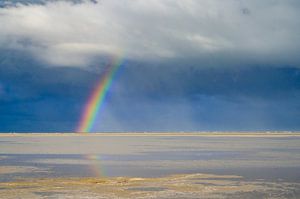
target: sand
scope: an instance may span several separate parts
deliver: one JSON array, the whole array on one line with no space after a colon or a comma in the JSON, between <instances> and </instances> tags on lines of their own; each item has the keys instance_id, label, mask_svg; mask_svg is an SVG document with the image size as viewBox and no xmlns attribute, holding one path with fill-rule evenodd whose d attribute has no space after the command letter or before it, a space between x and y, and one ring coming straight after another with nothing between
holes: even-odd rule
<instances>
[{"instance_id":1,"label":"sand","mask_svg":"<svg viewBox=\"0 0 300 199\"><path fill-rule=\"evenodd\" d=\"M89 199L106 198L235 198L257 199L262 198L300 198L300 132L207 132L177 133L168 133L96 133L92 134L62 133L53 133L49 134L41 133L20 133L0 134L0 198L14 199L19 198L25 199L48 198L85 198Z\"/></svg>"},{"instance_id":2,"label":"sand","mask_svg":"<svg viewBox=\"0 0 300 199\"><path fill-rule=\"evenodd\" d=\"M65 178L29 179L13 182L0 183L0 194L1 198L11 199L18 198L28 199L45 198L88 198L92 199L103 198L193 198L213 198L217 199L226 198L251 198L255 199L264 198L300 198L300 183L274 182L267 182L259 180L255 181L246 181L241 176L202 174L183 174L181 175L175 175L158 178L130 178L126 177L108 178Z\"/></svg>"}]
</instances>

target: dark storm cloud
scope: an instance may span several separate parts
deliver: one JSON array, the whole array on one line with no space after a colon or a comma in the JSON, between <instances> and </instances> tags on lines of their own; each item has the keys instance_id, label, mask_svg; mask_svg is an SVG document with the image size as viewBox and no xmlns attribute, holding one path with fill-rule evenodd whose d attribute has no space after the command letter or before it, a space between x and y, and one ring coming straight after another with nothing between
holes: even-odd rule
<instances>
[{"instance_id":1,"label":"dark storm cloud","mask_svg":"<svg viewBox=\"0 0 300 199\"><path fill-rule=\"evenodd\" d=\"M278 67L278 68L259 66L243 67L231 67L227 68L223 66L210 68L202 67L198 65L200 63L195 63L192 65L151 65L143 64L122 69L127 72L127 76L121 76L120 79L124 79L124 81L130 82L130 85L125 92L129 94L140 93L146 93L150 96L157 97L166 95L175 97L182 96L197 97L198 95L241 96L268 98L281 97L287 94L298 94L300 87L300 71L298 68L288 67Z\"/></svg>"},{"instance_id":2,"label":"dark storm cloud","mask_svg":"<svg viewBox=\"0 0 300 199\"><path fill-rule=\"evenodd\" d=\"M114 86L105 110L100 116L98 129L105 130L111 128L115 130L125 129L129 131L140 130L166 131L179 130L185 131L208 130L295 130L299 128L300 92L300 72L299 68L285 67L277 68L273 67L253 66L245 68L200 68L196 66L156 66L143 64L136 66L132 65L123 68Z\"/></svg>"},{"instance_id":3,"label":"dark storm cloud","mask_svg":"<svg viewBox=\"0 0 300 199\"><path fill-rule=\"evenodd\" d=\"M244 68L240 67L202 68L195 63L191 65L169 65L158 63L143 63L128 60L119 70L108 94L104 109L99 115L93 131L138 131L181 130L185 131L198 130L249 130L274 129L293 130L299 128L300 75L299 68L285 67L278 68L274 67L254 66ZM76 68L64 67L53 68L38 62L29 55L15 51L1 51L0 67L1 103L0 107L2 124L1 131L72 131L76 128L85 104L91 92L101 75L101 70L94 69L89 71ZM105 67L100 64L99 69Z\"/></svg>"},{"instance_id":4,"label":"dark storm cloud","mask_svg":"<svg viewBox=\"0 0 300 199\"><path fill-rule=\"evenodd\" d=\"M13 131L24 132L32 131L36 132L55 131L70 131L74 130L82 108L82 104L84 104L87 96L92 88L91 83L98 77L85 71L81 71L75 68L50 68L36 61L29 55L15 51L0 51L0 111L1 131Z\"/></svg>"},{"instance_id":5,"label":"dark storm cloud","mask_svg":"<svg viewBox=\"0 0 300 199\"><path fill-rule=\"evenodd\" d=\"M0 53L0 76L3 88L10 97L17 99L28 99L35 98L41 95L66 96L71 96L78 95L83 92L76 92L76 90L80 90L80 88L85 88L86 84L89 80L90 77L87 72L76 69L70 68L50 68L46 65L35 60L29 55L24 54L19 51L6 50L2 50Z\"/></svg>"}]
</instances>

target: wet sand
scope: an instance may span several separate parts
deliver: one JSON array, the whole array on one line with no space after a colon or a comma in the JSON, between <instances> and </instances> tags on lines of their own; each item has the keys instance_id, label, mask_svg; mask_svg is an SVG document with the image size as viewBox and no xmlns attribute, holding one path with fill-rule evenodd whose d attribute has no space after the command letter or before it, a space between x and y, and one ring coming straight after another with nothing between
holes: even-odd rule
<instances>
[{"instance_id":1,"label":"wet sand","mask_svg":"<svg viewBox=\"0 0 300 199\"><path fill-rule=\"evenodd\" d=\"M246 181L239 176L199 174L187 174L185 175L176 175L159 178L128 178L124 177L112 178L71 178L65 179L61 178L49 179L33 179L29 180L5 183L0 183L0 197L9 199L20 198L26 199L45 198L97 198L213 198L217 199L226 198L230 199L239 198L257 199L262 198L300 198L300 183L275 182L253 181Z\"/></svg>"},{"instance_id":2,"label":"wet sand","mask_svg":"<svg viewBox=\"0 0 300 199\"><path fill-rule=\"evenodd\" d=\"M200 133L114 133L80 134L0 134L0 198L300 198L300 134L293 132L249 132L245 133L233 132L202 132Z\"/></svg>"}]
</instances>

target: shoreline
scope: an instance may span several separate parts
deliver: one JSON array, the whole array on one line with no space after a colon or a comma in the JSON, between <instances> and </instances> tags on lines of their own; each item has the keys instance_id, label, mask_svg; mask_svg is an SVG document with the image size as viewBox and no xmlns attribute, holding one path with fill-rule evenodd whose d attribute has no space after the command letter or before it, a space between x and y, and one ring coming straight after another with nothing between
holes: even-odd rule
<instances>
[{"instance_id":1,"label":"shoreline","mask_svg":"<svg viewBox=\"0 0 300 199\"><path fill-rule=\"evenodd\" d=\"M298 131L293 132L279 131L267 131L265 132L261 131L256 132L123 132L108 132L86 133L58 133L60 132L54 133L0 133L0 137L22 137L39 136L43 137L50 136L98 136L111 137L115 136L134 137L143 137L141 136L150 137L162 137L166 136L166 137L170 136L179 137L300 137L300 132Z\"/></svg>"},{"instance_id":2,"label":"shoreline","mask_svg":"<svg viewBox=\"0 0 300 199\"><path fill-rule=\"evenodd\" d=\"M0 134L1 142L1 150L0 159L3 163L1 168L0 198L15 199L21 196L25 199L54 198L86 198L90 199L111 198L211 198L219 199L230 198L300 198L300 174L299 170L300 160L299 154L300 148L300 133L286 132L193 132L185 133L181 132L131 133L16 133Z\"/></svg>"}]
</instances>

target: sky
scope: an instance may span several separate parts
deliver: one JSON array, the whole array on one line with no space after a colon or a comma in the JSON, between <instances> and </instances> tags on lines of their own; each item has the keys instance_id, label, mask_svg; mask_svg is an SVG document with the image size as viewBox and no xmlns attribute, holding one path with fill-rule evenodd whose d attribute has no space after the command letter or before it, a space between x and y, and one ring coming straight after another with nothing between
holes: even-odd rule
<instances>
[{"instance_id":1,"label":"sky","mask_svg":"<svg viewBox=\"0 0 300 199\"><path fill-rule=\"evenodd\" d=\"M92 128L92 132L139 131L273 131L281 130L292 131L300 130L300 17L298 0L226 0L86 0L62 1L50 0L0 0L0 132L74 132L78 126L88 99L105 70L109 58L118 58L122 63L113 80L102 108L98 113Z\"/></svg>"}]
</instances>

